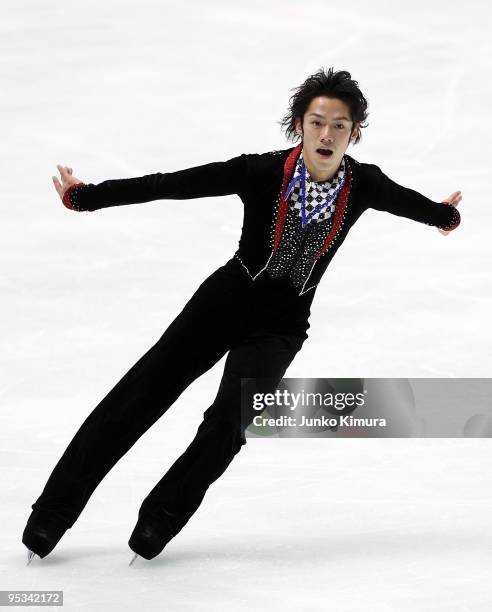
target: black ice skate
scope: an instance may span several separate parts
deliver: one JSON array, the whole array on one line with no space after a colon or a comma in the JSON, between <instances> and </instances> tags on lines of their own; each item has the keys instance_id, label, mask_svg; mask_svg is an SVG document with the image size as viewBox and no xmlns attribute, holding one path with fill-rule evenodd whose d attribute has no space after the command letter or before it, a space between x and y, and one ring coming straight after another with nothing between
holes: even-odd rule
<instances>
[{"instance_id":1,"label":"black ice skate","mask_svg":"<svg viewBox=\"0 0 492 612\"><path fill-rule=\"evenodd\" d=\"M147 516L139 518L129 540L128 544L132 551L136 554L130 563L130 565L134 562L138 555L148 560L150 560L161 553L170 538L169 535L164 533L161 522L155 518Z\"/></svg>"},{"instance_id":2,"label":"black ice skate","mask_svg":"<svg viewBox=\"0 0 492 612\"><path fill-rule=\"evenodd\" d=\"M35 554L44 559L55 547L69 527L66 523L62 523L57 515L51 513L39 511L33 511L29 518L23 533L22 540L23 544L28 548L28 565L32 561Z\"/></svg>"}]
</instances>

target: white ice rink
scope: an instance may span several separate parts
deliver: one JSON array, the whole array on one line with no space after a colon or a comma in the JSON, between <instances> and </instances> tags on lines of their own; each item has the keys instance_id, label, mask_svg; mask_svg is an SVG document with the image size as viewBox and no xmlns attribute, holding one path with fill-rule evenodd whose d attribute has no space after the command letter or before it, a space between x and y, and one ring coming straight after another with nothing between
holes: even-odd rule
<instances>
[{"instance_id":1,"label":"white ice rink","mask_svg":"<svg viewBox=\"0 0 492 612\"><path fill-rule=\"evenodd\" d=\"M360 161L378 164L393 180L439 201L461 189L461 226L445 238L433 227L369 209L353 228L321 280L312 309L310 336L286 377L491 377L491 199L490 194L491 4L484 1L254 1L165 2L16 0L0 4L1 213L0 230L1 343L0 362L1 527L0 589L63 589L66 610L270 611L485 612L492 610L492 448L490 439L251 439L207 494L197 513L157 559L128 565L132 555L127 545L142 500L188 445L216 393L225 358L194 383L108 474L77 521L50 555L27 566L21 535L31 508L59 457L84 419L137 359L158 339L203 279L235 253L242 223L242 204L238 196L180 201L165 200L77 214L63 207L52 183L57 163L73 167L74 175L87 183L175 170L239 155L291 147L278 126L294 88L323 66L349 70L369 100L369 126L348 153Z\"/></svg>"}]
</instances>

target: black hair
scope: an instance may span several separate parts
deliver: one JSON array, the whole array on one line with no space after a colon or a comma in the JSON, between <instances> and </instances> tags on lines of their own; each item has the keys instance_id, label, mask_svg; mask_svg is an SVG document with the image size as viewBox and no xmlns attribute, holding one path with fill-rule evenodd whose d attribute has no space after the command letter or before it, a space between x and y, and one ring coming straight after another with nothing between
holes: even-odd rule
<instances>
[{"instance_id":1,"label":"black hair","mask_svg":"<svg viewBox=\"0 0 492 612\"><path fill-rule=\"evenodd\" d=\"M321 96L340 99L350 108L352 123L351 131L355 123L359 123L361 128L365 128L368 124L363 124L368 115L367 109L368 103L358 86L358 82L352 79L350 72L343 70L334 72L331 66L327 71L323 67L316 73L308 77L303 84L295 88L297 92L290 98L288 111L279 123L286 134L287 139L294 141L300 138L295 129L295 123L296 117L300 117L302 121L312 99ZM354 144L358 143L361 138L361 131L359 128Z\"/></svg>"}]
</instances>

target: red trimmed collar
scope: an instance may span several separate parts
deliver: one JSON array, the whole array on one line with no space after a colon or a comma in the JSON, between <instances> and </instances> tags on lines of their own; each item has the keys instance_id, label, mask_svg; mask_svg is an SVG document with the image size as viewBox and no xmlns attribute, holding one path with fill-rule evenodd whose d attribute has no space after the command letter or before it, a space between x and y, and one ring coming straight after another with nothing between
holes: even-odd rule
<instances>
[{"instance_id":1,"label":"red trimmed collar","mask_svg":"<svg viewBox=\"0 0 492 612\"><path fill-rule=\"evenodd\" d=\"M274 253L277 249L282 235L289 206L285 194L286 190L295 170L296 164L303 147L302 141L290 153L285 161L284 165L281 190L280 195L280 203L275 224L274 245ZM345 183L337 198L333 223L323 245L320 250L316 255L316 259L319 259L331 245L338 234L342 224L345 214L352 182L352 170L346 157L346 178Z\"/></svg>"}]
</instances>

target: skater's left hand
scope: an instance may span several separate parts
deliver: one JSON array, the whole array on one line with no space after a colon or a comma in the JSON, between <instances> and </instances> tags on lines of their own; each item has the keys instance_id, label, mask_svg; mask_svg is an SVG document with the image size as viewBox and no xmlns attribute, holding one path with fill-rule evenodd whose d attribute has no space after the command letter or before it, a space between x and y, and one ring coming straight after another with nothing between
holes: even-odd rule
<instances>
[{"instance_id":1,"label":"skater's left hand","mask_svg":"<svg viewBox=\"0 0 492 612\"><path fill-rule=\"evenodd\" d=\"M448 198L443 201L443 203L449 203L456 207L457 207L462 198L461 193L461 191L454 191ZM448 235L452 230L448 231L438 228L438 231L443 235Z\"/></svg>"},{"instance_id":2,"label":"skater's left hand","mask_svg":"<svg viewBox=\"0 0 492 612\"><path fill-rule=\"evenodd\" d=\"M57 163L57 167L60 173L62 184L56 176L51 176L56 190L63 203L63 197L65 193L70 186L74 184L84 182L72 175L73 171L72 168L67 166L63 166Z\"/></svg>"}]
</instances>

